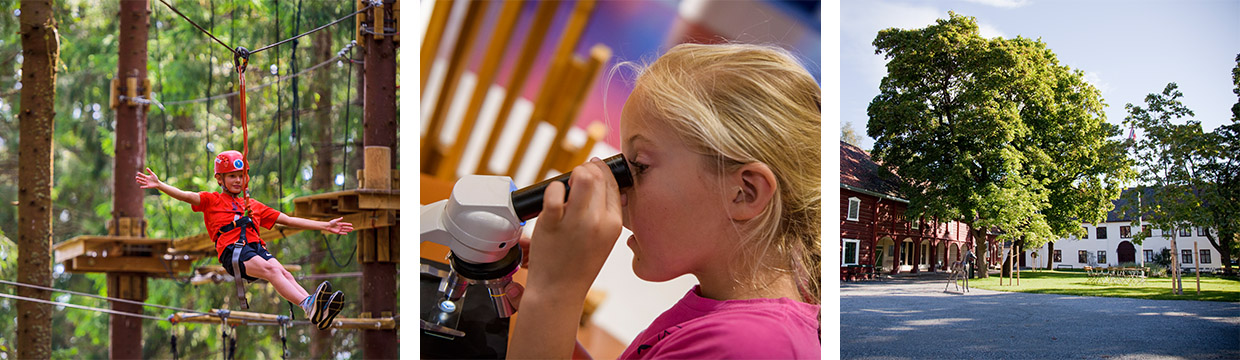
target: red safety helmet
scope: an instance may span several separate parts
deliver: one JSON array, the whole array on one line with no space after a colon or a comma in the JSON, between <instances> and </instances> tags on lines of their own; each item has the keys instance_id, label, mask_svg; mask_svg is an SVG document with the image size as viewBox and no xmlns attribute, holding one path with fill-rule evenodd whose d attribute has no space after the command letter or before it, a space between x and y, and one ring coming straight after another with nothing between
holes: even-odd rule
<instances>
[{"instance_id":1,"label":"red safety helmet","mask_svg":"<svg viewBox=\"0 0 1240 360\"><path fill-rule=\"evenodd\" d=\"M248 170L248 164L244 159L242 153L234 150L228 150L217 155L214 162L215 174L222 174L242 170Z\"/></svg>"}]
</instances>

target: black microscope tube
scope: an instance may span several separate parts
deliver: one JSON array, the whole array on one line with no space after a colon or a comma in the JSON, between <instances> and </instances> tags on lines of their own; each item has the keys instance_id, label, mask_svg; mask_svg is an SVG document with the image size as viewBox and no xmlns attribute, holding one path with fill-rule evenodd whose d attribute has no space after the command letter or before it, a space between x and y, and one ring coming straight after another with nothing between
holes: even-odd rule
<instances>
[{"instance_id":1,"label":"black microscope tube","mask_svg":"<svg viewBox=\"0 0 1240 360\"><path fill-rule=\"evenodd\" d=\"M566 187L565 197L567 201L568 191L568 181L572 171L560 175L512 192L511 197L512 205L517 215L522 222L536 217L541 213L543 204L543 195L547 186L552 182L562 182ZM622 154L618 154L603 160L610 169L620 189L625 189L633 184L631 173L627 161Z\"/></svg>"}]
</instances>

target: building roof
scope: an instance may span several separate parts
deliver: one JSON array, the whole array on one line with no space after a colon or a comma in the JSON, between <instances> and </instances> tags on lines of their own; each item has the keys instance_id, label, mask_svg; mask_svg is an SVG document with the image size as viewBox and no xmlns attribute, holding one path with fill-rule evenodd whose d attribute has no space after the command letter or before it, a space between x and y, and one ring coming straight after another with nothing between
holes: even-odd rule
<instances>
[{"instance_id":1,"label":"building roof","mask_svg":"<svg viewBox=\"0 0 1240 360\"><path fill-rule=\"evenodd\" d=\"M871 157L869 153L854 145L840 141L840 179L841 187L868 192L878 196L884 196L907 202L904 197L899 191L898 179L895 175L883 170Z\"/></svg>"},{"instance_id":2,"label":"building roof","mask_svg":"<svg viewBox=\"0 0 1240 360\"><path fill-rule=\"evenodd\" d=\"M1128 188L1123 190L1119 198L1111 201L1114 207L1107 214L1106 222L1129 222L1137 218L1137 214L1136 209L1131 208L1130 202L1136 195L1132 193L1138 189ZM1146 202L1154 197L1154 192L1152 188L1143 188L1142 195ZM1147 220L1152 216L1148 213L1143 215Z\"/></svg>"}]
</instances>

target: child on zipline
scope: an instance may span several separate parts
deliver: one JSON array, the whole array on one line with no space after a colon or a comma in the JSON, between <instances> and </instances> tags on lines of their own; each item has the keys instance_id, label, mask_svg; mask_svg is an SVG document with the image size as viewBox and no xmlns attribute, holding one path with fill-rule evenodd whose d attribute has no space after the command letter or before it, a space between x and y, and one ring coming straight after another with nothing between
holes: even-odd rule
<instances>
[{"instance_id":1,"label":"child on zipline","mask_svg":"<svg viewBox=\"0 0 1240 360\"><path fill-rule=\"evenodd\" d=\"M203 212L205 225L216 245L218 259L228 273L252 281L259 279L267 280L283 298L300 305L311 322L321 329L328 328L343 306L343 293L339 291L332 292L330 282L324 281L318 286L314 294L308 294L276 258L267 251L265 241L258 236L258 225L270 229L277 224L301 229L326 231L336 234L347 234L353 230L353 225L338 218L325 222L289 216L256 201L242 196L249 165L240 152L231 150L220 153L214 160L215 178L224 191L218 192L188 192L164 183L147 167L147 174L138 173L135 179L142 189L154 188L176 199L190 204L194 212ZM234 273L234 261L238 261L240 274ZM242 246L238 254L233 252L238 246Z\"/></svg>"}]
</instances>

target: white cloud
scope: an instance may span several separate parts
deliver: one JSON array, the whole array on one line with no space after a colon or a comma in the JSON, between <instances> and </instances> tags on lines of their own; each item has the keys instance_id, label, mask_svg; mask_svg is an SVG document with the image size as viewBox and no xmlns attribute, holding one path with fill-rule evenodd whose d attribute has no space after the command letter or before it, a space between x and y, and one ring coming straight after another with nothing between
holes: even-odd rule
<instances>
[{"instance_id":1,"label":"white cloud","mask_svg":"<svg viewBox=\"0 0 1240 360\"><path fill-rule=\"evenodd\" d=\"M1008 38L1005 34L996 27L992 25L984 23L978 22L979 31L979 35L986 39L997 37L1001 37Z\"/></svg>"},{"instance_id":2,"label":"white cloud","mask_svg":"<svg viewBox=\"0 0 1240 360\"><path fill-rule=\"evenodd\" d=\"M1030 4L1031 1L1027 0L965 0L967 1L979 4L990 6L1005 8L1015 8L1022 7L1026 5Z\"/></svg>"},{"instance_id":3,"label":"white cloud","mask_svg":"<svg viewBox=\"0 0 1240 360\"><path fill-rule=\"evenodd\" d=\"M1086 82L1092 85L1100 91L1104 96L1109 93L1112 89L1109 83L1106 82L1101 75L1097 72L1086 72L1084 78Z\"/></svg>"}]
</instances>

